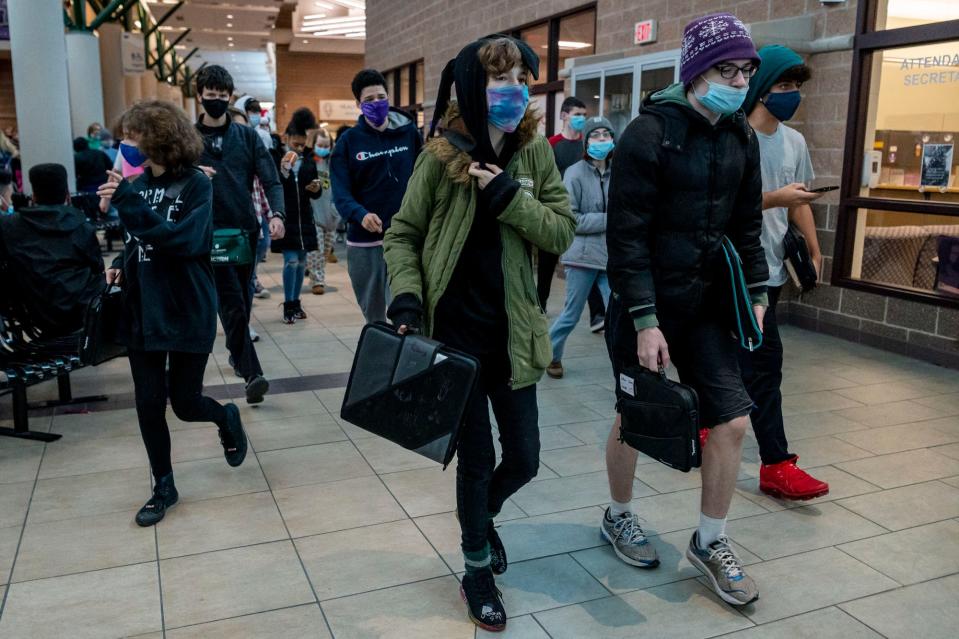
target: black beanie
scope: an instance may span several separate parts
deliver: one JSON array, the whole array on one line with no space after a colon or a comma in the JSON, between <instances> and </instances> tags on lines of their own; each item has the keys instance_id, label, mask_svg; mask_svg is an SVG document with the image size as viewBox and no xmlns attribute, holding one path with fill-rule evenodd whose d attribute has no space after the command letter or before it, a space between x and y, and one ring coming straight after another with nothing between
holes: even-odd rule
<instances>
[{"instance_id":1,"label":"black beanie","mask_svg":"<svg viewBox=\"0 0 959 639\"><path fill-rule=\"evenodd\" d=\"M69 195L69 189L66 169L62 165L52 163L34 165L29 171L29 179L33 192L33 201L39 205L59 205L64 203Z\"/></svg>"},{"instance_id":2,"label":"black beanie","mask_svg":"<svg viewBox=\"0 0 959 639\"><path fill-rule=\"evenodd\" d=\"M501 34L493 34L477 40L463 48L456 57L448 62L442 74L429 135L432 137L439 122L447 111L452 87L455 82L457 101L463 121L476 146L469 152L474 161L495 163L497 159L488 134L487 121L488 116L486 90L488 80L487 73L478 56L479 51L488 41L503 38L510 40L519 48L523 64L527 67L534 79L538 78L539 64L539 57L524 41Z\"/></svg>"}]
</instances>

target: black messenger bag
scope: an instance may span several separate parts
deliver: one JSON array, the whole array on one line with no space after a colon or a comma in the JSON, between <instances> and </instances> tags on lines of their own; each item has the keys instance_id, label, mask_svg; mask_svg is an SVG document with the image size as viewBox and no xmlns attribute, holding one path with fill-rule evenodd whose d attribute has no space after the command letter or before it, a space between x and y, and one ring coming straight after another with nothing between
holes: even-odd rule
<instances>
[{"instance_id":1,"label":"black messenger bag","mask_svg":"<svg viewBox=\"0 0 959 639\"><path fill-rule=\"evenodd\" d=\"M398 335L393 328L383 324L367 324L361 333L341 410L341 418L348 422L446 466L454 456L460 428L479 376L479 362L474 357L446 347L431 339L416 334Z\"/></svg>"},{"instance_id":2,"label":"black messenger bag","mask_svg":"<svg viewBox=\"0 0 959 639\"><path fill-rule=\"evenodd\" d=\"M617 391L617 404L621 417L620 440L637 450L666 465L684 472L701 466L702 460L699 433L698 397L694 389L686 385L669 380L662 369L658 374L642 366L637 365L620 372Z\"/></svg>"}]
</instances>

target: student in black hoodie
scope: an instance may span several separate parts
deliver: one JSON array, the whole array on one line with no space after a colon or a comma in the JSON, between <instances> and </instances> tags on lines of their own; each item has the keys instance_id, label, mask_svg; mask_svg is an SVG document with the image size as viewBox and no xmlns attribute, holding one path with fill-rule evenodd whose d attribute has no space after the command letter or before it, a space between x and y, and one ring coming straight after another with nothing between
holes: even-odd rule
<instances>
[{"instance_id":1,"label":"student in black hoodie","mask_svg":"<svg viewBox=\"0 0 959 639\"><path fill-rule=\"evenodd\" d=\"M337 211L347 223L348 271L357 301L367 322L385 321L389 296L386 265L383 255L383 238L393 216L400 208L415 162L423 143L421 135L409 115L391 106L385 78L376 70L364 69L353 78L351 89L362 112L356 125L338 137L331 158L331 176L334 201Z\"/></svg>"},{"instance_id":2,"label":"student in black hoodie","mask_svg":"<svg viewBox=\"0 0 959 639\"><path fill-rule=\"evenodd\" d=\"M294 112L285 132L288 152L280 162L280 173L287 214L285 225L286 231L285 236L271 244L271 252L282 253L284 262L282 275L284 291L283 322L291 325L298 319L305 319L306 315L301 306L300 295L305 273L307 252L316 251L318 246L316 228L313 221L311 200L318 199L323 191L315 163L312 159L312 148L308 152L306 145L308 132L318 128L316 118L309 108L303 107Z\"/></svg>"},{"instance_id":3,"label":"student in black hoodie","mask_svg":"<svg viewBox=\"0 0 959 639\"><path fill-rule=\"evenodd\" d=\"M202 137L203 146L198 165L212 178L213 196L213 225L215 229L241 229L245 232L254 255L261 226L254 209L252 192L254 177L258 177L267 197L271 209L269 225L272 240L280 239L284 233L284 198L274 161L254 130L246 126L232 122L228 116L229 100L234 88L232 77L223 67L213 65L204 67L196 76L196 90L200 103L200 116L196 126ZM253 263L243 265L220 265L214 270L219 312L233 366L246 382L245 394L247 403L260 403L269 388L249 333L249 323L252 306L252 286Z\"/></svg>"},{"instance_id":4,"label":"student in black hoodie","mask_svg":"<svg viewBox=\"0 0 959 639\"><path fill-rule=\"evenodd\" d=\"M148 160L146 171L132 184L115 171L110 171L110 180L97 191L101 197L112 199L125 229L125 249L107 272L107 283L120 283L124 291L124 319L121 334L127 345L134 382L138 420L155 480L154 495L135 516L137 525L148 526L158 523L178 498L172 475L170 435L165 416L167 396L178 419L188 422L214 422L217 426L228 465L239 466L246 456L247 442L237 407L231 403L224 406L202 394L203 376L216 333L216 290L210 256L213 229L211 180L194 166L202 151L202 140L182 110L168 102L153 101L136 104L123 117L128 134Z\"/></svg>"},{"instance_id":5,"label":"student in black hoodie","mask_svg":"<svg viewBox=\"0 0 959 639\"><path fill-rule=\"evenodd\" d=\"M29 177L33 192L34 206L21 208L18 212L0 217L0 255L5 255L10 272L2 274L5 294L16 295L29 314L29 321L50 336L63 335L80 330L89 301L103 289L103 264L95 228L90 224L79 210L69 205L68 175L65 168L58 164L40 164L30 168Z\"/></svg>"}]
</instances>

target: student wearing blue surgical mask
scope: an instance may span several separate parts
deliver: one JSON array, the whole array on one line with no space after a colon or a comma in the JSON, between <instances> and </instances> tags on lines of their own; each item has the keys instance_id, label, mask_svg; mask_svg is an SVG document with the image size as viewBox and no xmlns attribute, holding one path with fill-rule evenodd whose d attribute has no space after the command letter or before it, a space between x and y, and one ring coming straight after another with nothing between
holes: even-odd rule
<instances>
[{"instance_id":1,"label":"student wearing blue surgical mask","mask_svg":"<svg viewBox=\"0 0 959 639\"><path fill-rule=\"evenodd\" d=\"M784 123L792 119L801 102L801 86L811 78L811 72L798 54L785 46L771 45L758 50L762 65L751 81L744 109L759 142L763 191L762 242L770 274L768 284L769 307L765 316L763 343L753 352L740 352L740 363L748 392L755 404L751 419L761 458L759 490L781 499L806 500L828 494L829 486L798 467L798 456L790 453L784 426L781 389L784 352L777 321L776 308L780 295L789 278L784 263L784 237L791 223L797 226L804 236L817 273L821 270L822 260L811 203L822 195L806 190L814 176L810 155L803 134Z\"/></svg>"},{"instance_id":2,"label":"student wearing blue surgical mask","mask_svg":"<svg viewBox=\"0 0 959 639\"><path fill-rule=\"evenodd\" d=\"M606 214L612 157L615 144L613 126L605 117L591 117L584 124L585 145L581 160L568 168L563 180L570 197L570 207L577 221L575 236L572 245L560 258L566 273L566 296L563 310L550 329L552 360L546 371L551 378L562 378L564 373L562 359L566 340L579 321L592 288L598 288L604 309L608 303L610 292L606 271L607 252L606 243Z\"/></svg>"},{"instance_id":3,"label":"student wearing blue surgical mask","mask_svg":"<svg viewBox=\"0 0 959 639\"><path fill-rule=\"evenodd\" d=\"M457 449L456 498L465 572L460 589L471 620L485 630L504 631L508 618L494 578L508 569L506 549L493 524L508 499L537 474L540 448L536 386L550 360L547 321L535 298L531 248L562 254L572 241L575 224L548 141L537 132L540 114L529 98L529 83L539 75L539 57L525 42L497 34L466 45L443 69L429 139L411 177L404 200L385 237L384 250L394 299L387 313L400 334L412 329L479 359L481 367L477 388L467 410ZM489 408L495 413L503 458L497 465ZM442 135L434 135L442 123Z\"/></svg>"},{"instance_id":4,"label":"student wearing blue surgical mask","mask_svg":"<svg viewBox=\"0 0 959 639\"><path fill-rule=\"evenodd\" d=\"M607 224L608 273L612 292L607 317L606 337L617 389L629 394L629 372L638 365L655 372L675 364L681 379L698 393L700 425L710 430L703 452L699 525L689 541L685 556L707 579L707 584L723 601L735 606L744 606L758 599L760 593L726 535L726 518L736 486L744 437L754 405L740 374L738 344L730 338L728 282L723 281L722 243L727 236L738 252L757 325L762 328L767 301L768 267L760 238L763 218L759 144L742 108L750 82L761 62L745 24L730 13L715 13L691 21L684 30L679 82L649 96L619 139L611 175ZM618 416L610 431L605 453L612 501L600 521L600 531L622 562L646 569L657 567L656 540L647 537L631 501L638 452L619 440L620 420Z\"/></svg>"},{"instance_id":5,"label":"student wearing blue surgical mask","mask_svg":"<svg viewBox=\"0 0 959 639\"><path fill-rule=\"evenodd\" d=\"M311 290L314 295L322 295L326 292L325 271L326 264L333 252L334 237L339 219L333 201L330 183L330 171L329 164L332 147L332 143L329 133L323 128L318 128L308 134L307 147L313 151L309 155L316 166L318 178L322 186L321 196L311 201L317 236L317 249L307 253L306 264L310 280Z\"/></svg>"}]
</instances>

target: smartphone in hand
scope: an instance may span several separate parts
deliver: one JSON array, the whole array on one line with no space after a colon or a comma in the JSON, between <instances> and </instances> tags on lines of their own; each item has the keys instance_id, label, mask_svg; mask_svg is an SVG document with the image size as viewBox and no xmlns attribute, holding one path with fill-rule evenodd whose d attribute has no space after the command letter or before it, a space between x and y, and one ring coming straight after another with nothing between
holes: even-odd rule
<instances>
[{"instance_id":1,"label":"smartphone in hand","mask_svg":"<svg viewBox=\"0 0 959 639\"><path fill-rule=\"evenodd\" d=\"M813 189L806 189L811 193L825 193L840 189L840 185L834 185L830 186L821 187Z\"/></svg>"}]
</instances>

